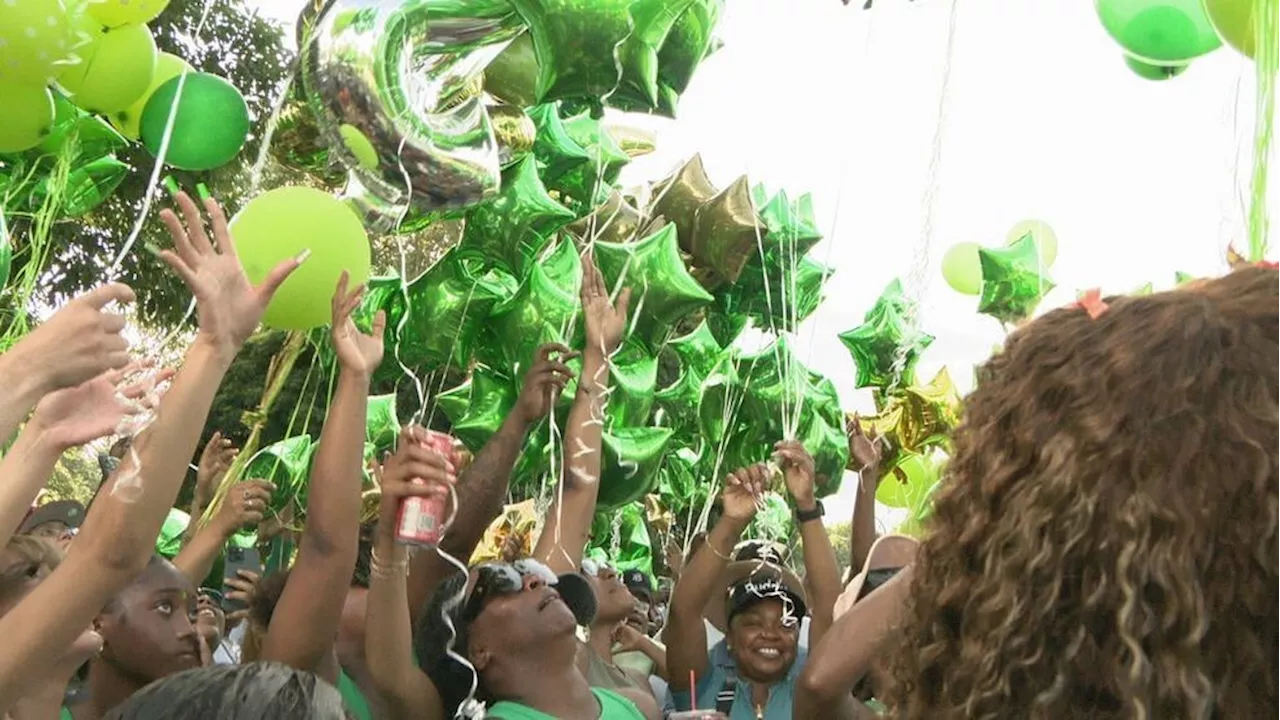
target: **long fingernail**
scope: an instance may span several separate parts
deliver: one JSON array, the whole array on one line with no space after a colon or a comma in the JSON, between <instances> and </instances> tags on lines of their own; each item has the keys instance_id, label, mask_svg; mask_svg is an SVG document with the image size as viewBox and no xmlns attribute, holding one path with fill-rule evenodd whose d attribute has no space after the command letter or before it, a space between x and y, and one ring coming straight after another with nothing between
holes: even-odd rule
<instances>
[{"instance_id":1,"label":"long fingernail","mask_svg":"<svg viewBox=\"0 0 1280 720\"><path fill-rule=\"evenodd\" d=\"M308 248L303 250L295 256L295 262L300 265L307 260L310 256L312 251Z\"/></svg>"},{"instance_id":2,"label":"long fingernail","mask_svg":"<svg viewBox=\"0 0 1280 720\"><path fill-rule=\"evenodd\" d=\"M158 258L161 254L161 250L157 246L150 242L145 242L143 245L143 249L147 252L153 256Z\"/></svg>"},{"instance_id":3,"label":"long fingernail","mask_svg":"<svg viewBox=\"0 0 1280 720\"><path fill-rule=\"evenodd\" d=\"M197 184L196 189L198 197L202 200L207 200L211 198L211 194L206 185L202 182Z\"/></svg>"},{"instance_id":4,"label":"long fingernail","mask_svg":"<svg viewBox=\"0 0 1280 720\"><path fill-rule=\"evenodd\" d=\"M174 177L170 175L168 175L163 179L162 184L171 197L175 197L180 191L180 187Z\"/></svg>"}]
</instances>

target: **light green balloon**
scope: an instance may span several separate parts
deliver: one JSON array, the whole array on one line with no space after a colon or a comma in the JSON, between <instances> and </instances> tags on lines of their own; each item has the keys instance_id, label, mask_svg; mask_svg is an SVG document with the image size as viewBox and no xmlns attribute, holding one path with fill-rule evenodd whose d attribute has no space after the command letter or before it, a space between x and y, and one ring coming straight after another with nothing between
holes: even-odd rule
<instances>
[{"instance_id":1,"label":"light green balloon","mask_svg":"<svg viewBox=\"0 0 1280 720\"><path fill-rule=\"evenodd\" d=\"M136 101L126 109L112 114L109 118L110 122L120 133L133 140L139 139L141 118L147 102L159 87L169 80L185 72L192 73L193 69L184 59L171 54L162 52L157 55L155 68L150 85Z\"/></svg>"},{"instance_id":2,"label":"light green balloon","mask_svg":"<svg viewBox=\"0 0 1280 720\"><path fill-rule=\"evenodd\" d=\"M144 25L132 25L109 30L98 28L97 32L91 32L92 41L78 51L82 61L66 69L59 77L59 82L76 105L90 112L105 114L118 112L127 109L146 92L152 81L157 61L157 49L149 28Z\"/></svg>"},{"instance_id":3,"label":"light green balloon","mask_svg":"<svg viewBox=\"0 0 1280 720\"><path fill-rule=\"evenodd\" d=\"M88 10L89 14L106 27L114 28L129 25L136 25L146 23L158 16L169 4L170 0L97 0L90 3Z\"/></svg>"},{"instance_id":4,"label":"light green balloon","mask_svg":"<svg viewBox=\"0 0 1280 720\"><path fill-rule=\"evenodd\" d=\"M1203 5L1208 18L1220 37L1228 44L1247 57L1254 58L1256 53L1255 8L1263 8L1265 12L1267 7L1265 3L1257 3L1253 0L1204 0ZM1275 18L1275 7L1272 3L1269 10Z\"/></svg>"},{"instance_id":5,"label":"light green balloon","mask_svg":"<svg viewBox=\"0 0 1280 720\"><path fill-rule=\"evenodd\" d=\"M20 152L36 146L51 131L54 118L54 103L50 91L42 85L12 84L0 82L0 95L4 108L0 115L0 153Z\"/></svg>"},{"instance_id":6,"label":"light green balloon","mask_svg":"<svg viewBox=\"0 0 1280 720\"><path fill-rule=\"evenodd\" d=\"M378 158L377 151L372 143L360 130L349 124L341 124L339 128L339 134L347 148L354 156L359 166L370 171L376 170L378 165Z\"/></svg>"},{"instance_id":7,"label":"light green balloon","mask_svg":"<svg viewBox=\"0 0 1280 720\"><path fill-rule=\"evenodd\" d=\"M60 66L73 58L74 42L74 21L82 10L80 2L72 2L76 14L70 12L64 0L5 0L0 6L0 83L18 83L44 85L56 75Z\"/></svg>"},{"instance_id":8,"label":"light green balloon","mask_svg":"<svg viewBox=\"0 0 1280 720\"><path fill-rule=\"evenodd\" d=\"M980 247L977 243L963 242L952 246L942 258L941 267L943 276L950 287L960 293L968 295L977 295L981 294L982 280L981 265L978 252Z\"/></svg>"},{"instance_id":9,"label":"light green balloon","mask_svg":"<svg viewBox=\"0 0 1280 720\"><path fill-rule=\"evenodd\" d=\"M1055 232L1048 224L1043 221L1035 219L1027 219L1019 222L1011 228L1006 237L1006 246L1012 245L1027 234L1031 234L1039 255L1041 266L1046 267L1052 266L1058 255L1059 243Z\"/></svg>"},{"instance_id":10,"label":"light green balloon","mask_svg":"<svg viewBox=\"0 0 1280 720\"><path fill-rule=\"evenodd\" d=\"M266 310L262 323L270 327L285 330L306 330L329 323L331 300L343 269L350 273L349 287L354 288L368 279L371 261L369 239L358 216L336 197L312 188L296 186L275 188L254 198L231 221L230 228L236 248L251 282L259 284L280 261L309 252L309 256L281 287Z\"/></svg>"},{"instance_id":11,"label":"light green balloon","mask_svg":"<svg viewBox=\"0 0 1280 720\"><path fill-rule=\"evenodd\" d=\"M888 507L906 509L915 507L926 498L937 479L937 467L931 459L920 455L909 455L904 461L881 479L876 492L876 500Z\"/></svg>"}]
</instances>

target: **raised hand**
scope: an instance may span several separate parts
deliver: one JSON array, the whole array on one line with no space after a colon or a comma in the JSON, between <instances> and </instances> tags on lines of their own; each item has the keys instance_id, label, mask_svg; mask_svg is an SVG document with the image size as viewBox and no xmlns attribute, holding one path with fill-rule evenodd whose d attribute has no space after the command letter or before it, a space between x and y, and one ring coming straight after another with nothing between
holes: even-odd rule
<instances>
[{"instance_id":1,"label":"raised hand","mask_svg":"<svg viewBox=\"0 0 1280 720\"><path fill-rule=\"evenodd\" d=\"M583 275L580 295L583 309L587 352L600 352L606 355L613 353L621 342L627 326L627 316L631 294L631 288L623 288L619 294L616 304L610 301L609 293L602 275L595 263L593 253L587 252L582 260Z\"/></svg>"},{"instance_id":2,"label":"raised hand","mask_svg":"<svg viewBox=\"0 0 1280 720\"><path fill-rule=\"evenodd\" d=\"M774 458L780 463L788 490L800 508L810 508L815 500L815 464L813 458L800 442L793 441L776 442Z\"/></svg>"},{"instance_id":3,"label":"raised hand","mask_svg":"<svg viewBox=\"0 0 1280 720\"><path fill-rule=\"evenodd\" d=\"M230 535L244 528L254 526L263 521L272 495L276 488L270 481L255 479L235 483L230 489L218 511L215 521L226 535Z\"/></svg>"},{"instance_id":4,"label":"raised hand","mask_svg":"<svg viewBox=\"0 0 1280 720\"><path fill-rule=\"evenodd\" d=\"M202 217L194 202L186 193L179 192L175 199L185 219L186 228L171 209L162 210L160 214L174 241L174 249L161 252L160 256L185 282L195 297L201 336L221 351L233 355L256 329L267 306L277 289L299 265L306 255L281 261L256 288L250 283L235 249L222 208L212 197L203 201L215 240L211 243Z\"/></svg>"},{"instance_id":5,"label":"raised hand","mask_svg":"<svg viewBox=\"0 0 1280 720\"><path fill-rule=\"evenodd\" d=\"M579 354L560 344L551 343L543 345L538 348L536 361L525 374L523 385L513 410L525 423L530 425L548 415L565 386L573 377L572 371L565 363Z\"/></svg>"},{"instance_id":6,"label":"raised hand","mask_svg":"<svg viewBox=\"0 0 1280 720\"><path fill-rule=\"evenodd\" d=\"M219 484L234 461L239 451L228 438L223 437L219 431L215 431L204 447L198 464L195 491L196 504L201 508L206 507L213 497Z\"/></svg>"},{"instance_id":7,"label":"raised hand","mask_svg":"<svg viewBox=\"0 0 1280 720\"><path fill-rule=\"evenodd\" d=\"M349 274L343 270L332 301L332 340L339 362L344 370L369 376L381 362L384 352L383 341L386 318L383 311L379 310L372 322L371 334L360 333L351 317L352 312L360 305L364 291L363 284L348 292Z\"/></svg>"},{"instance_id":8,"label":"raised hand","mask_svg":"<svg viewBox=\"0 0 1280 720\"><path fill-rule=\"evenodd\" d=\"M119 370L111 370L77 386L61 389L44 396L36 406L32 420L54 446L66 449L78 446L115 433L124 419L153 410L157 399L152 391L155 386L170 379L175 372L167 369L150 378L125 384L125 377L134 371L145 367L145 362Z\"/></svg>"},{"instance_id":9,"label":"raised hand","mask_svg":"<svg viewBox=\"0 0 1280 720\"><path fill-rule=\"evenodd\" d=\"M851 456L858 462L858 472L877 469L881 459L881 452L879 439L874 432L868 433L864 432L860 419L856 413L846 423L846 432Z\"/></svg>"},{"instance_id":10,"label":"raised hand","mask_svg":"<svg viewBox=\"0 0 1280 720\"><path fill-rule=\"evenodd\" d=\"M259 574L246 570L237 570L237 577L229 577L224 579L224 586L227 590L224 597L228 601L237 601L246 605L250 603L260 578ZM228 632L242 621L248 618L249 611L246 609L234 611L226 614L226 627Z\"/></svg>"},{"instance_id":11,"label":"raised hand","mask_svg":"<svg viewBox=\"0 0 1280 720\"><path fill-rule=\"evenodd\" d=\"M379 532L394 534L396 514L403 498L413 496L424 497L449 492L446 486L456 483L457 472L452 458L446 458L425 445L425 431L419 426L407 426L401 431L396 451L386 459L377 475L381 490Z\"/></svg>"},{"instance_id":12,"label":"raised hand","mask_svg":"<svg viewBox=\"0 0 1280 720\"><path fill-rule=\"evenodd\" d=\"M757 503L766 488L770 473L768 467L763 462L733 471L727 476L722 497L723 513L724 517L744 522L753 519L758 509Z\"/></svg>"},{"instance_id":13,"label":"raised hand","mask_svg":"<svg viewBox=\"0 0 1280 720\"><path fill-rule=\"evenodd\" d=\"M107 371L122 368L130 362L129 343L121 334L125 326L125 316L105 310L111 302L126 303L136 300L132 289L123 284L113 283L98 287L72 300L21 340L11 351L23 358L21 371L42 379L41 390L46 392L78 385L101 375Z\"/></svg>"}]
</instances>

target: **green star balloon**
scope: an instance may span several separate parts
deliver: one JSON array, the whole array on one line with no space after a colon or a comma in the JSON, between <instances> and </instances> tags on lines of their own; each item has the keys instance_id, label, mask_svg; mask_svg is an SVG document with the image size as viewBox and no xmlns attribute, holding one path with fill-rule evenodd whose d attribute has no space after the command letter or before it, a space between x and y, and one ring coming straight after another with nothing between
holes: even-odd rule
<instances>
[{"instance_id":1,"label":"green star balloon","mask_svg":"<svg viewBox=\"0 0 1280 720\"><path fill-rule=\"evenodd\" d=\"M914 369L921 354L933 340L932 336L920 332L915 326L914 319L915 311L914 304L903 294L900 281L895 280L890 283L859 326L840 334L839 337L851 354L857 368L856 388L873 387L880 388L899 385L911 385L914 381Z\"/></svg>"},{"instance_id":2,"label":"green star balloon","mask_svg":"<svg viewBox=\"0 0 1280 720\"><path fill-rule=\"evenodd\" d=\"M705 318L713 335L722 346L727 347L733 344L750 322L749 316L739 311L729 309L731 304L729 298L722 292L717 297L715 304L707 312Z\"/></svg>"},{"instance_id":3,"label":"green star balloon","mask_svg":"<svg viewBox=\"0 0 1280 720\"><path fill-rule=\"evenodd\" d=\"M698 453L690 448L682 447L666 457L659 472L658 493L663 504L671 510L680 521L685 521L691 510L696 518L708 498L712 484L710 477L702 477L695 469L699 461Z\"/></svg>"},{"instance_id":4,"label":"green star balloon","mask_svg":"<svg viewBox=\"0 0 1280 720\"><path fill-rule=\"evenodd\" d=\"M400 426L396 410L396 394L370 396L367 401L366 440L376 448L389 448L393 446L400 430Z\"/></svg>"},{"instance_id":5,"label":"green star balloon","mask_svg":"<svg viewBox=\"0 0 1280 720\"><path fill-rule=\"evenodd\" d=\"M620 284L632 288L632 306L638 313L634 333L659 344L668 327L711 302L714 298L690 276L680 257L675 226L667 225L656 233L632 243L596 243L594 251L598 265L610 290Z\"/></svg>"},{"instance_id":6,"label":"green star balloon","mask_svg":"<svg viewBox=\"0 0 1280 720\"><path fill-rule=\"evenodd\" d=\"M569 98L595 100L613 91L620 81L620 72L614 52L631 34L631 18L629 10L634 0L513 0L512 5L528 25L539 67L536 92L539 102Z\"/></svg>"},{"instance_id":7,"label":"green star balloon","mask_svg":"<svg viewBox=\"0 0 1280 720\"><path fill-rule=\"evenodd\" d=\"M568 134L558 111L559 103L547 103L528 109L528 115L534 122L537 129L534 146L534 154L541 168L541 176L544 182L553 182L590 161L590 154Z\"/></svg>"},{"instance_id":8,"label":"green star balloon","mask_svg":"<svg viewBox=\"0 0 1280 720\"><path fill-rule=\"evenodd\" d=\"M653 548L645 521L645 505L639 502L632 502L613 512L597 512L593 519L590 544L585 555L599 562L605 562L618 571L640 570L649 577L653 576L652 554Z\"/></svg>"},{"instance_id":9,"label":"green star balloon","mask_svg":"<svg viewBox=\"0 0 1280 720\"><path fill-rule=\"evenodd\" d=\"M606 99L611 105L616 101L629 107L641 107L654 108L658 107L658 88L659 52L677 20L692 4L693 0L634 0L628 10L631 17L631 32L615 50L617 65L622 71L617 85Z\"/></svg>"},{"instance_id":10,"label":"green star balloon","mask_svg":"<svg viewBox=\"0 0 1280 720\"><path fill-rule=\"evenodd\" d=\"M305 509L305 490L314 446L310 435L300 435L278 441L262 449L249 460L242 475L245 479L265 479L276 485L271 501L271 508L280 513L291 501L296 500L299 510Z\"/></svg>"},{"instance_id":11,"label":"green star balloon","mask_svg":"<svg viewBox=\"0 0 1280 720\"><path fill-rule=\"evenodd\" d=\"M63 217L78 217L84 215L100 205L113 193L130 171L131 167L112 156L94 159L72 168L66 177L58 210ZM55 182L51 175L41 179L31 191L31 202L37 207L43 203L48 194L51 183Z\"/></svg>"},{"instance_id":12,"label":"green star balloon","mask_svg":"<svg viewBox=\"0 0 1280 720\"><path fill-rule=\"evenodd\" d=\"M670 176L655 185L652 193L653 199L651 215L664 217L677 226L680 247L686 251L692 251L697 210L718 193L707 176L700 155L695 154Z\"/></svg>"},{"instance_id":13,"label":"green star balloon","mask_svg":"<svg viewBox=\"0 0 1280 720\"><path fill-rule=\"evenodd\" d=\"M471 401L471 396L473 384L472 377L468 376L463 382L456 386L435 395L434 400L436 406L449 420L451 424L455 424L463 418Z\"/></svg>"},{"instance_id":14,"label":"green star balloon","mask_svg":"<svg viewBox=\"0 0 1280 720\"><path fill-rule=\"evenodd\" d=\"M489 323L495 347L501 349L505 367L510 367L512 376L519 378L532 361L537 347L547 342L556 342L579 348L575 340L579 323L579 294L582 276L581 263L572 242L562 241L546 259L532 267L515 295L495 309Z\"/></svg>"},{"instance_id":15,"label":"green star balloon","mask_svg":"<svg viewBox=\"0 0 1280 720\"><path fill-rule=\"evenodd\" d=\"M696 434L696 423L690 422L695 416L703 382L714 369L724 351L713 335L707 323L704 319L693 331L671 340L663 347L659 360L670 381L664 383L655 396L656 404L661 413L658 424L672 427L682 439L692 439L687 437Z\"/></svg>"},{"instance_id":16,"label":"green star balloon","mask_svg":"<svg viewBox=\"0 0 1280 720\"><path fill-rule=\"evenodd\" d=\"M468 391L467 401L461 413L457 412L459 404L450 399L439 405L451 421L451 433L460 440L474 453L479 451L497 431L515 404L516 394L511 380L483 366L477 366L469 379L464 385Z\"/></svg>"},{"instance_id":17,"label":"green star balloon","mask_svg":"<svg viewBox=\"0 0 1280 720\"><path fill-rule=\"evenodd\" d=\"M978 311L1005 323L1014 323L1029 317L1045 294L1056 286L1047 274L1048 268L1040 264L1039 253L1032 234L1027 234L1005 248L983 248L979 250L983 281Z\"/></svg>"},{"instance_id":18,"label":"green star balloon","mask_svg":"<svg viewBox=\"0 0 1280 720\"><path fill-rule=\"evenodd\" d=\"M547 181L549 186L590 207L607 197L607 193L621 171L630 161L630 157L606 130L599 120L584 112L564 120L564 128L570 138L585 150L589 161L580 165L553 181Z\"/></svg>"},{"instance_id":19,"label":"green star balloon","mask_svg":"<svg viewBox=\"0 0 1280 720\"><path fill-rule=\"evenodd\" d=\"M602 510L609 510L640 499L652 489L658 478L658 473L672 436L672 430L665 428L642 427L638 428L614 428L604 433L602 473L596 507Z\"/></svg>"},{"instance_id":20,"label":"green star balloon","mask_svg":"<svg viewBox=\"0 0 1280 720\"><path fill-rule=\"evenodd\" d=\"M749 260L758 255L762 229L751 199L750 188L746 176L741 176L721 192L707 201L697 209L694 232L689 250L699 265L713 271L721 278L730 283L737 282Z\"/></svg>"},{"instance_id":21,"label":"green star balloon","mask_svg":"<svg viewBox=\"0 0 1280 720\"><path fill-rule=\"evenodd\" d=\"M516 280L499 267L486 268L479 257L455 249L409 286L407 320L399 336L399 361L412 368L420 366L466 368L475 348L476 338L496 304L512 297L516 291Z\"/></svg>"},{"instance_id":22,"label":"green star balloon","mask_svg":"<svg viewBox=\"0 0 1280 720\"><path fill-rule=\"evenodd\" d=\"M723 0L695 0L676 20L659 53L659 84L676 97L685 91L698 65L712 51L713 43L712 33L723 7ZM674 116L674 107L669 115Z\"/></svg>"},{"instance_id":23,"label":"green star balloon","mask_svg":"<svg viewBox=\"0 0 1280 720\"><path fill-rule=\"evenodd\" d=\"M497 197L474 207L468 214L461 247L481 252L487 259L500 263L510 272L521 272L531 259L544 250L553 232L576 218L572 212L551 198L538 175L535 156L528 156L503 172L502 189Z\"/></svg>"},{"instance_id":24,"label":"green star balloon","mask_svg":"<svg viewBox=\"0 0 1280 720\"><path fill-rule=\"evenodd\" d=\"M616 190L611 190L605 202L599 205L586 216L570 224L567 229L583 241L591 240L610 243L624 243L633 241L638 237L645 219L635 207Z\"/></svg>"},{"instance_id":25,"label":"green star balloon","mask_svg":"<svg viewBox=\"0 0 1280 720\"><path fill-rule=\"evenodd\" d=\"M722 291L725 305L731 312L747 313L759 326L779 331L794 332L799 323L808 318L822 303L824 285L835 271L805 256L801 256L798 261L782 262L776 270L767 273L758 267L754 269L749 265L738 283ZM766 275L763 279L757 272Z\"/></svg>"},{"instance_id":26,"label":"green star balloon","mask_svg":"<svg viewBox=\"0 0 1280 720\"><path fill-rule=\"evenodd\" d=\"M785 191L781 190L762 206L758 205L760 217L765 226L764 234L766 255L777 252L793 255L802 255L808 252L823 236L818 228L811 195L806 193L793 201L789 199Z\"/></svg>"},{"instance_id":27,"label":"green star balloon","mask_svg":"<svg viewBox=\"0 0 1280 720\"><path fill-rule=\"evenodd\" d=\"M647 423L654 403L657 378L657 359L649 354L641 343L628 339L612 357L609 363L612 389L606 407L608 428L642 427Z\"/></svg>"}]
</instances>

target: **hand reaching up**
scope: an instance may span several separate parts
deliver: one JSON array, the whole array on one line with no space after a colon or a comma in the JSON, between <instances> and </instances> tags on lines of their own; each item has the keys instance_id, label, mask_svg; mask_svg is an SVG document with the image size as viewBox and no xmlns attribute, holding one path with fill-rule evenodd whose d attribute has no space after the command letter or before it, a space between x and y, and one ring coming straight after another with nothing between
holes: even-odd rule
<instances>
[{"instance_id":1,"label":"hand reaching up","mask_svg":"<svg viewBox=\"0 0 1280 720\"><path fill-rule=\"evenodd\" d=\"M537 359L525 374L523 385L513 410L526 424L531 425L549 414L564 387L573 377L572 370L564 363L578 354L563 345L551 343L538 347Z\"/></svg>"},{"instance_id":2,"label":"hand reaching up","mask_svg":"<svg viewBox=\"0 0 1280 720\"><path fill-rule=\"evenodd\" d=\"M595 263L593 254L589 252L582 259L583 276L580 294L584 316L586 351L610 355L617 349L626 331L628 309L631 296L631 288L623 288L619 294L616 304L610 300L609 293L602 275Z\"/></svg>"},{"instance_id":3,"label":"hand reaching up","mask_svg":"<svg viewBox=\"0 0 1280 720\"><path fill-rule=\"evenodd\" d=\"M172 210L164 209L160 215L174 241L174 249L163 251L160 256L185 282L195 296L201 336L221 352L233 356L257 327L268 304L278 288L299 265L303 257L284 260L273 269L259 286L255 287L248 280L231 238L224 213L217 201L211 198L204 201L215 240L211 242L205 228L205 223L193 200L185 193L179 192L175 198L185 220L186 228Z\"/></svg>"},{"instance_id":4,"label":"hand reaching up","mask_svg":"<svg viewBox=\"0 0 1280 720\"><path fill-rule=\"evenodd\" d=\"M879 439L873 429L870 433L864 432L860 417L855 413L852 418L846 421L846 432L851 455L858 463L858 472L870 471L874 472L878 468L881 458Z\"/></svg>"},{"instance_id":5,"label":"hand reaching up","mask_svg":"<svg viewBox=\"0 0 1280 720\"><path fill-rule=\"evenodd\" d=\"M815 461L801 443L794 441L784 441L776 443L774 456L782 468L788 490L799 507L803 509L811 508L815 498Z\"/></svg>"},{"instance_id":6,"label":"hand reaching up","mask_svg":"<svg viewBox=\"0 0 1280 720\"><path fill-rule=\"evenodd\" d=\"M222 436L220 431L215 431L203 448L197 469L197 476L194 494L197 505L201 508L207 507L222 479L233 463L239 451L233 444L231 440Z\"/></svg>"},{"instance_id":7,"label":"hand reaching up","mask_svg":"<svg viewBox=\"0 0 1280 720\"><path fill-rule=\"evenodd\" d=\"M77 386L62 389L44 396L36 406L33 421L57 448L69 449L115 433L125 418L153 410L158 399L153 391L155 386L170 379L175 372L166 369L152 377L126 383L125 378L145 365L141 363L121 370L111 370Z\"/></svg>"},{"instance_id":8,"label":"hand reaching up","mask_svg":"<svg viewBox=\"0 0 1280 720\"><path fill-rule=\"evenodd\" d=\"M352 312L360 305L364 291L363 284L348 292L349 274L343 270L332 301L332 342L340 364L345 371L370 376L381 362L384 354L383 340L386 320L384 311L379 310L372 323L371 333L367 335L360 332L351 317Z\"/></svg>"},{"instance_id":9,"label":"hand reaching up","mask_svg":"<svg viewBox=\"0 0 1280 720\"><path fill-rule=\"evenodd\" d=\"M50 318L38 326L14 347L13 352L24 358L22 370L42 379L40 385L43 392L80 385L108 371L124 367L130 362L128 341L120 334L125 326L125 316L106 311L107 306L113 302L126 303L135 301L135 293L126 285L114 283L98 287L70 301Z\"/></svg>"},{"instance_id":10,"label":"hand reaching up","mask_svg":"<svg viewBox=\"0 0 1280 720\"><path fill-rule=\"evenodd\" d=\"M417 426L407 426L401 431L396 451L386 459L377 475L381 490L379 531L389 536L395 533L396 516L401 502L406 497L424 497L448 492L446 486L456 483L456 469L451 458L447 458L425 446L425 431Z\"/></svg>"},{"instance_id":11,"label":"hand reaching up","mask_svg":"<svg viewBox=\"0 0 1280 720\"><path fill-rule=\"evenodd\" d=\"M763 462L733 471L726 479L722 497L723 513L725 517L744 522L753 519L758 509L757 503L766 488L770 475L770 470Z\"/></svg>"}]
</instances>

